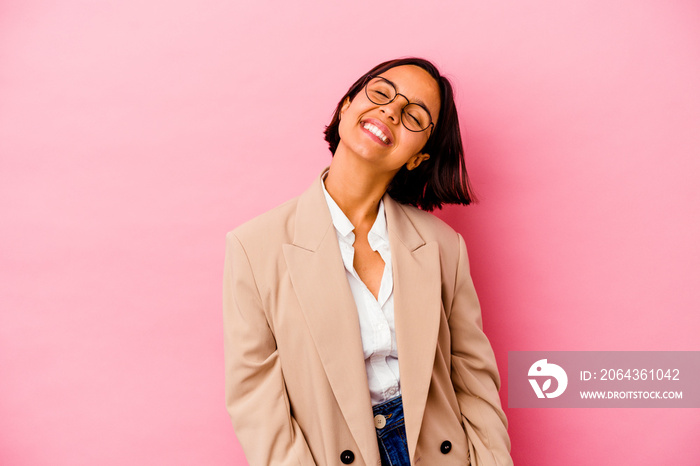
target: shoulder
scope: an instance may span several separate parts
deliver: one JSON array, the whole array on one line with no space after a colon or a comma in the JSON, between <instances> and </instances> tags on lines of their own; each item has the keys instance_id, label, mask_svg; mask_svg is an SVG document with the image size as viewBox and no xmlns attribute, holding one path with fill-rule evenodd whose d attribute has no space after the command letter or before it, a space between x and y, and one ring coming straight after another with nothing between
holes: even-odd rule
<instances>
[{"instance_id":1,"label":"shoulder","mask_svg":"<svg viewBox=\"0 0 700 466\"><path fill-rule=\"evenodd\" d=\"M269 287L277 281L277 273L282 268L284 244L290 243L294 233L294 219L298 198L294 198L244 223L226 234L226 255L232 274L253 277L259 293L263 296L269 292Z\"/></svg>"},{"instance_id":2,"label":"shoulder","mask_svg":"<svg viewBox=\"0 0 700 466\"><path fill-rule=\"evenodd\" d=\"M287 242L293 237L294 229L294 219L299 198L300 197L296 197L246 222L234 229L228 232L226 236L228 241L237 240L245 249L254 248L258 245L261 247L270 246Z\"/></svg>"}]
</instances>

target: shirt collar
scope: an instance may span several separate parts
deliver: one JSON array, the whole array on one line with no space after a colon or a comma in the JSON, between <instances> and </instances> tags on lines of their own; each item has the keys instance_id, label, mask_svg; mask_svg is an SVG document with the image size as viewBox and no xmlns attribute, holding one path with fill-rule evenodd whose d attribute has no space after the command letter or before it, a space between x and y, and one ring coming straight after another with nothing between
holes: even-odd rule
<instances>
[{"instance_id":1,"label":"shirt collar","mask_svg":"<svg viewBox=\"0 0 700 466\"><path fill-rule=\"evenodd\" d=\"M376 219L368 235L368 241L372 249L376 251L382 246L388 244L388 236L385 212L383 200L380 200L379 208Z\"/></svg>"}]
</instances>

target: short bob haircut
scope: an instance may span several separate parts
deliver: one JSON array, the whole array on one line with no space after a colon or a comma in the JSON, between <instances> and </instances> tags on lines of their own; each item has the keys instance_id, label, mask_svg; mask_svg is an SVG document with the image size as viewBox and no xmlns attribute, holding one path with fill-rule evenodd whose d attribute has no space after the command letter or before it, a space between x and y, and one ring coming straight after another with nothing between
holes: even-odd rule
<instances>
[{"instance_id":1,"label":"short bob haircut","mask_svg":"<svg viewBox=\"0 0 700 466\"><path fill-rule=\"evenodd\" d=\"M438 83L440 91L441 105L437 124L422 151L431 157L412 171L403 166L397 173L388 187L387 191L392 198L401 203L415 206L430 212L435 208L442 208L442 204L457 204L468 205L476 200L467 175L459 123L451 84L430 61L419 58L411 57L387 61L376 66L358 79L341 99L336 108L332 118L324 133L332 155L336 151L340 138L338 129L340 120L340 110L346 98L353 99L363 88L369 75L379 75L392 68L405 65L414 65L426 70Z\"/></svg>"}]
</instances>

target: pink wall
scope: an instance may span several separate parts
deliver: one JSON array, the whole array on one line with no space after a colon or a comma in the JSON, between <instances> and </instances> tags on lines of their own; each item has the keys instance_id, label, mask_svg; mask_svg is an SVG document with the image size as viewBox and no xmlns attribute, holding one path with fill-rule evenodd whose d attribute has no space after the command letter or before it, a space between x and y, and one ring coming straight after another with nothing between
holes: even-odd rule
<instances>
[{"instance_id":1,"label":"pink wall","mask_svg":"<svg viewBox=\"0 0 700 466\"><path fill-rule=\"evenodd\" d=\"M0 11L0 465L246 465L224 409L221 304L224 232L302 191L330 160L321 133L339 97L356 77L381 60L406 55L431 57L455 82L472 179L483 202L473 208L447 208L438 214L466 236L484 316L505 381L508 350L699 350L700 205L696 179L700 169L700 5L694 1L610 1L446 2L437 8L426 2L265 2L125 1L120 2L5 0ZM700 454L698 409L507 410L516 465L696 464Z\"/></svg>"}]
</instances>

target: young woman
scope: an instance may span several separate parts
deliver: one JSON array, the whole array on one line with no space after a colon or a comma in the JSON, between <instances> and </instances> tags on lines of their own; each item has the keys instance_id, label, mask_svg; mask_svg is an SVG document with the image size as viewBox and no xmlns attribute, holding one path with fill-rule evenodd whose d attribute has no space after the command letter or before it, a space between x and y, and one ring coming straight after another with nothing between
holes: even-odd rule
<instances>
[{"instance_id":1,"label":"young woman","mask_svg":"<svg viewBox=\"0 0 700 466\"><path fill-rule=\"evenodd\" d=\"M425 59L409 58L383 62L358 79L340 101L325 134L333 157L330 165L303 194L228 233L224 281L224 310L227 406L238 438L251 465L469 465L511 465L510 444L498 395L499 377L492 348L482 329L480 309L470 275L466 249L462 237L442 221L426 212L445 203L469 204L472 200L465 167L459 126L450 83Z\"/></svg>"}]
</instances>

